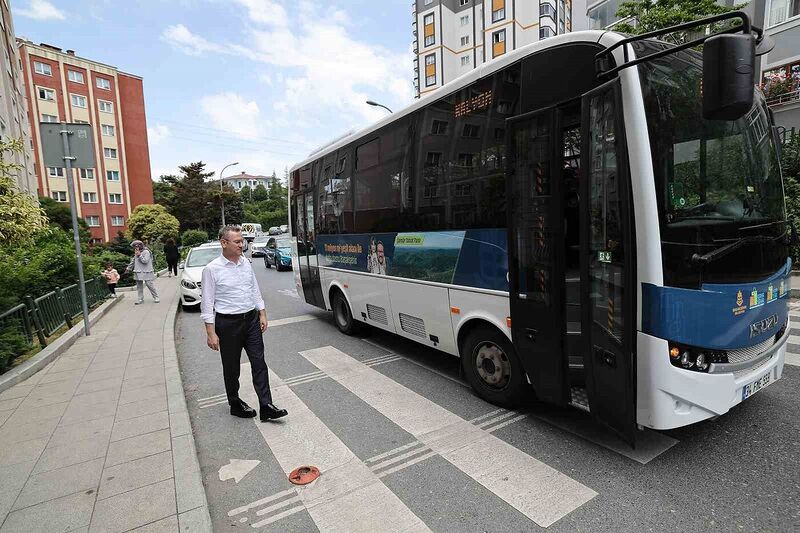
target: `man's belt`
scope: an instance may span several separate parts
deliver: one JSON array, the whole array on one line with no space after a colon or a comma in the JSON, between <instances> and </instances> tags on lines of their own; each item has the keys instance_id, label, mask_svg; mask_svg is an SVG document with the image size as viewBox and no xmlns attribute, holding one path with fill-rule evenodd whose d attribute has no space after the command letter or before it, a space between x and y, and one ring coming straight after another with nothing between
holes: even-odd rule
<instances>
[{"instance_id":1,"label":"man's belt","mask_svg":"<svg viewBox=\"0 0 800 533\"><path fill-rule=\"evenodd\" d=\"M259 312L255 309L243 313L231 314L220 313L218 311L215 316L220 317L231 319L245 320L251 318Z\"/></svg>"}]
</instances>

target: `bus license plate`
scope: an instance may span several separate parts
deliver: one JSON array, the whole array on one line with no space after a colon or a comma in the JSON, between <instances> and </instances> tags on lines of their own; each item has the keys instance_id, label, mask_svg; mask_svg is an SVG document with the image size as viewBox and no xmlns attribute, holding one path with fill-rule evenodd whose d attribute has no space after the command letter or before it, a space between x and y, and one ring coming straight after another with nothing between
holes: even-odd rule
<instances>
[{"instance_id":1,"label":"bus license plate","mask_svg":"<svg viewBox=\"0 0 800 533\"><path fill-rule=\"evenodd\" d=\"M771 383L771 372L769 372L760 378L742 388L742 400L746 399L767 386Z\"/></svg>"}]
</instances>

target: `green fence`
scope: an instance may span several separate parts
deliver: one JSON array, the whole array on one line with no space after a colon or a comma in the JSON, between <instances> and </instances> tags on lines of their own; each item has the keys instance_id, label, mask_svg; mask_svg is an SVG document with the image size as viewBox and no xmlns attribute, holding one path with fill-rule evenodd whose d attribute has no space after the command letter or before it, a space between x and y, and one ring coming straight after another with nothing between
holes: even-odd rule
<instances>
[{"instance_id":1,"label":"green fence","mask_svg":"<svg viewBox=\"0 0 800 533\"><path fill-rule=\"evenodd\" d=\"M23 336L31 347L36 339L43 348L47 345L47 338L53 335L56 331L65 326L72 327L74 319L82 313L82 308L79 284L74 284L62 289L58 288L46 294L36 298L26 297L25 302L0 314L0 332L9 330ZM108 292L105 280L99 277L85 282L87 297L87 305L91 307L108 297Z\"/></svg>"}]
</instances>

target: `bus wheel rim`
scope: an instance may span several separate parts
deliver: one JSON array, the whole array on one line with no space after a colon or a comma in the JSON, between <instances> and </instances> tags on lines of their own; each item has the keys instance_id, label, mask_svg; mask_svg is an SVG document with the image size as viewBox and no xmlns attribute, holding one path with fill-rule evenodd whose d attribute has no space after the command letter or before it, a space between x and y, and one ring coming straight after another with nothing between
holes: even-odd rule
<instances>
[{"instance_id":1,"label":"bus wheel rim","mask_svg":"<svg viewBox=\"0 0 800 533\"><path fill-rule=\"evenodd\" d=\"M504 351L494 343L486 341L479 344L474 351L474 360L476 373L485 385L495 389L502 389L506 387L511 377L511 366L508 358Z\"/></svg>"}]
</instances>

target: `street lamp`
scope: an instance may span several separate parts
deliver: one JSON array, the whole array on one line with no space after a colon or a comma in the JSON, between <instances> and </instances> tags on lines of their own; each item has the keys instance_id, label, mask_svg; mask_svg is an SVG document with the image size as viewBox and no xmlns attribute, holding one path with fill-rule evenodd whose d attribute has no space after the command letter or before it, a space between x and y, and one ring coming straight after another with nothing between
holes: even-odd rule
<instances>
[{"instance_id":1,"label":"street lamp","mask_svg":"<svg viewBox=\"0 0 800 533\"><path fill-rule=\"evenodd\" d=\"M385 109L391 113L393 113L393 111L384 105L380 104L371 100L369 100L365 103L371 106L381 107Z\"/></svg>"},{"instance_id":2,"label":"street lamp","mask_svg":"<svg viewBox=\"0 0 800 533\"><path fill-rule=\"evenodd\" d=\"M226 224L225 223L224 200L222 195L223 191L223 174L226 169L232 166L239 165L238 161L227 165L220 171L220 190L221 196L220 196L222 212L221 215L222 227L224 228Z\"/></svg>"}]
</instances>

